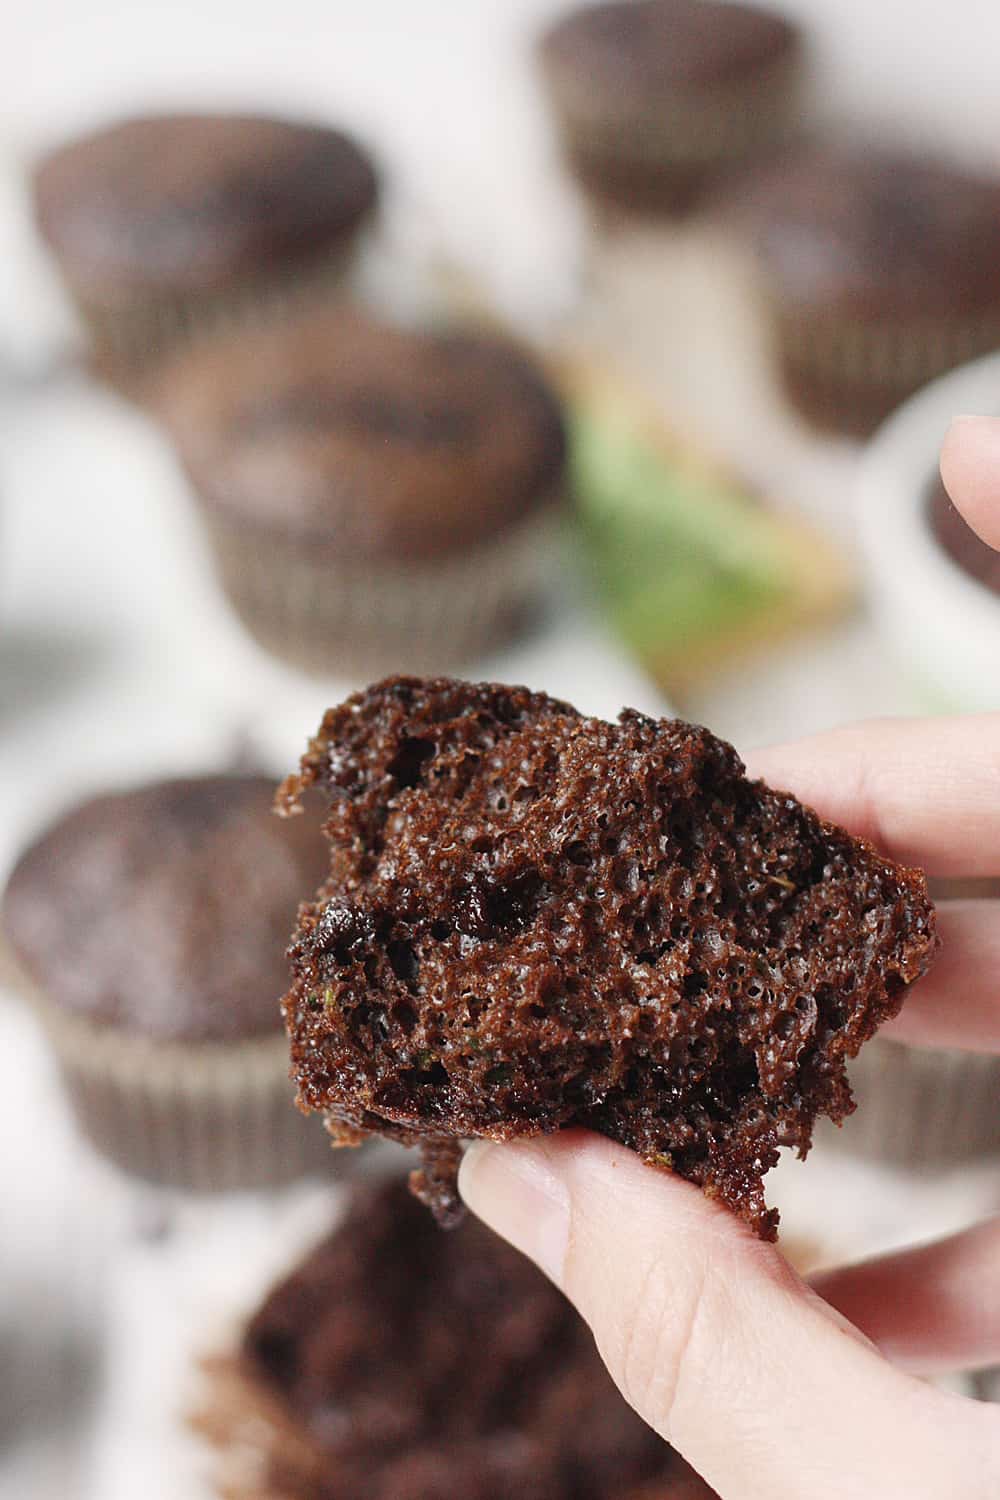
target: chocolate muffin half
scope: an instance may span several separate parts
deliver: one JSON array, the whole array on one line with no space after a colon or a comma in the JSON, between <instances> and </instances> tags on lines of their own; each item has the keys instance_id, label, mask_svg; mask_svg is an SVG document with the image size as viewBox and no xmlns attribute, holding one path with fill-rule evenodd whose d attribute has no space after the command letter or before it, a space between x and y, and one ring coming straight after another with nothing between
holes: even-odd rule
<instances>
[{"instance_id":1,"label":"chocolate muffin half","mask_svg":"<svg viewBox=\"0 0 1000 1500\"><path fill-rule=\"evenodd\" d=\"M745 182L736 216L747 230L757 263L781 378L794 407L817 425L864 435L923 383L1000 344L1000 180L940 159L872 146L825 143L801 149Z\"/></svg>"},{"instance_id":2,"label":"chocolate muffin half","mask_svg":"<svg viewBox=\"0 0 1000 1500\"><path fill-rule=\"evenodd\" d=\"M222 320L244 316L342 273L359 229L374 208L377 192L375 170L366 152L343 133L328 127L247 115L174 114L129 118L59 147L39 162L34 179L36 219L93 337L99 357L113 366L141 365L169 345Z\"/></svg>"},{"instance_id":3,"label":"chocolate muffin half","mask_svg":"<svg viewBox=\"0 0 1000 1500\"><path fill-rule=\"evenodd\" d=\"M270 1293L248 1323L237 1357L216 1362L200 1426L220 1449L224 1492L235 1500L449 1500L627 1500L641 1487L646 1500L709 1500L710 1490L634 1413L616 1391L578 1314L532 1264L471 1219L455 1235L443 1235L398 1180L355 1194L342 1224Z\"/></svg>"},{"instance_id":4,"label":"chocolate muffin half","mask_svg":"<svg viewBox=\"0 0 1000 1500\"><path fill-rule=\"evenodd\" d=\"M349 1144L374 1131L423 1147L426 1165L414 1184L445 1222L460 1215L455 1176L463 1137L506 1139L578 1125L602 1132L723 1200L764 1237L773 1237L778 1216L765 1206L762 1181L784 1144L806 1153L817 1115L841 1120L853 1107L844 1065L884 1020L898 1012L906 987L925 972L935 952L934 914L923 875L894 864L780 792L747 780L735 752L703 729L624 711L616 724L582 717L569 706L521 688L392 678L330 711L282 795L292 809L304 785L319 784L330 798L331 871L314 903L302 907L291 951L296 981L283 1002L301 1105L326 1114L333 1137Z\"/></svg>"},{"instance_id":5,"label":"chocolate muffin half","mask_svg":"<svg viewBox=\"0 0 1000 1500\"><path fill-rule=\"evenodd\" d=\"M2 923L54 1052L78 1123L96 1147L130 1173L173 1186L204 1189L250 1187L293 1178L308 1169L329 1169L329 1154L295 1109L277 1001L287 981L282 944L303 883L321 878L325 853L315 820L285 827L272 815L273 783L266 777L221 775L159 783L90 800L60 819L20 857L3 897Z\"/></svg>"},{"instance_id":6,"label":"chocolate muffin half","mask_svg":"<svg viewBox=\"0 0 1000 1500\"><path fill-rule=\"evenodd\" d=\"M542 73L569 160L580 181L598 203L636 212L686 209L715 174L784 138L795 118L800 60L799 34L783 17L753 6L709 0L610 0L572 10L543 36L539 50Z\"/></svg>"},{"instance_id":7,"label":"chocolate muffin half","mask_svg":"<svg viewBox=\"0 0 1000 1500\"><path fill-rule=\"evenodd\" d=\"M243 623L263 647L307 671L365 677L391 669L440 670L496 645L523 616L548 574L562 491L566 439L560 407L541 372L524 353L499 337L467 332L423 332L395 327L343 306L204 346L174 364L162 386L159 405L206 521L222 583Z\"/></svg>"}]
</instances>

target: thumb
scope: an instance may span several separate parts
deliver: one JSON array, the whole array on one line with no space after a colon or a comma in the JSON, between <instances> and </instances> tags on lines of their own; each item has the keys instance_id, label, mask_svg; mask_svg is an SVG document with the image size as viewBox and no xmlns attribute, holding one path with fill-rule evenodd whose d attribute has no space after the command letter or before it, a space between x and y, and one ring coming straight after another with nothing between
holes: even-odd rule
<instances>
[{"instance_id":1,"label":"thumb","mask_svg":"<svg viewBox=\"0 0 1000 1500\"><path fill-rule=\"evenodd\" d=\"M513 1144L474 1143L463 1160L459 1187L470 1208L535 1261L571 1299L594 1332L599 1350L624 1398L728 1500L917 1500L928 1497L996 1495L1000 1469L996 1415L983 1408L924 1385L887 1364L872 1346L800 1280L774 1247L757 1241L739 1221L688 1183L643 1165L635 1155L601 1137L571 1131Z\"/></svg>"}]
</instances>

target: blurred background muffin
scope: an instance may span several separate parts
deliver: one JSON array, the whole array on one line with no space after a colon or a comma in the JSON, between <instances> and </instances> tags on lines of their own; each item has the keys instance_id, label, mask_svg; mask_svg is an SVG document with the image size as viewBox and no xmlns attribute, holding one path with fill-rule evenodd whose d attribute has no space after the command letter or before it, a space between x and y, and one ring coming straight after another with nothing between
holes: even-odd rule
<instances>
[{"instance_id":1,"label":"blurred background muffin","mask_svg":"<svg viewBox=\"0 0 1000 1500\"><path fill-rule=\"evenodd\" d=\"M22 855L9 880L1 908L4 931L27 981L26 994L44 1026L80 1127L95 1147L131 1174L168 1186L208 1190L269 1185L329 1166L330 1146L295 1109L277 1000L286 984L284 952L302 884L322 879L327 861L315 818L281 821L272 812L273 783L263 776L222 775L167 781L93 798L60 819Z\"/></svg>"},{"instance_id":2,"label":"blurred background muffin","mask_svg":"<svg viewBox=\"0 0 1000 1500\"><path fill-rule=\"evenodd\" d=\"M36 221L91 336L97 358L114 372L147 363L169 346L222 320L257 315L274 304L340 278L348 267L359 229L373 211L377 194L375 169L366 151L347 136L329 127L247 115L177 114L133 117L62 145L40 160L33 177Z\"/></svg>"},{"instance_id":3,"label":"blurred background muffin","mask_svg":"<svg viewBox=\"0 0 1000 1500\"><path fill-rule=\"evenodd\" d=\"M667 212L686 209L715 175L784 139L796 120L800 57L799 31L792 23L769 11L718 0L607 0L603 3L572 10L541 38L539 53L544 82L567 157L580 182L598 202L629 210Z\"/></svg>"},{"instance_id":4,"label":"blurred background muffin","mask_svg":"<svg viewBox=\"0 0 1000 1500\"><path fill-rule=\"evenodd\" d=\"M912 392L939 374L1000 344L1000 179L926 156L869 145L820 145L806 147L766 169L740 189L773 333L775 352L787 395L798 410L817 425L863 435L870 431Z\"/></svg>"},{"instance_id":5,"label":"blurred background muffin","mask_svg":"<svg viewBox=\"0 0 1000 1500\"><path fill-rule=\"evenodd\" d=\"M245 626L264 648L306 671L372 677L391 671L433 671L470 658L503 641L538 597L549 571L562 499L565 439L560 405L539 368L513 344L487 333L404 330L343 306L203 346L171 367L157 401L205 519L222 585Z\"/></svg>"},{"instance_id":6,"label":"blurred background muffin","mask_svg":"<svg viewBox=\"0 0 1000 1500\"><path fill-rule=\"evenodd\" d=\"M649 1484L647 1500L710 1500L711 1492L618 1395L581 1318L538 1269L479 1222L469 1219L456 1230L442 1231L409 1192L404 1179L392 1178L379 1187L356 1192L339 1227L271 1291L249 1321L236 1354L213 1361L200 1427L219 1449L221 1491L234 1500L335 1500L363 1495L369 1500L507 1500L518 1494L536 1500L622 1500Z\"/></svg>"},{"instance_id":7,"label":"blurred background muffin","mask_svg":"<svg viewBox=\"0 0 1000 1500\"><path fill-rule=\"evenodd\" d=\"M916 1172L933 1174L986 1162L1000 1155L1000 1111L996 1105L1000 1088L1000 1061L997 1057L956 1050L916 1048L878 1037L867 1055L853 1061L850 1076L857 1109L840 1132L826 1134L837 1146L869 1161L881 1161Z\"/></svg>"}]
</instances>

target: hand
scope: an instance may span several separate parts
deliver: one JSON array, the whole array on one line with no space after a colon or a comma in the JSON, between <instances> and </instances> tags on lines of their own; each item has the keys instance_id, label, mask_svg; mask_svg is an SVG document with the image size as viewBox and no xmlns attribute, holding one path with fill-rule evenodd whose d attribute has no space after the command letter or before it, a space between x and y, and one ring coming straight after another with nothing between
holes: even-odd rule
<instances>
[{"instance_id":1,"label":"hand","mask_svg":"<svg viewBox=\"0 0 1000 1500\"><path fill-rule=\"evenodd\" d=\"M601 1353L625 1398L728 1500L995 1500L1000 1493L1000 1410L941 1392L917 1379L915 1374L1000 1363L1000 1217L938 1244L836 1271L807 1286L773 1247L756 1241L739 1221L684 1181L648 1171L627 1149L575 1130L506 1146L476 1142L464 1158L459 1185L469 1207L534 1260L569 1296L593 1329ZM873 723L756 755L750 771L796 794L828 816L937 877L1000 877L1000 714L967 719ZM931 974L916 987L890 1033L913 1043L1000 1052L1000 902L954 901L938 908L944 952ZM948 434L941 466L950 491L979 533L1000 549L1000 421L961 418Z\"/></svg>"}]
</instances>

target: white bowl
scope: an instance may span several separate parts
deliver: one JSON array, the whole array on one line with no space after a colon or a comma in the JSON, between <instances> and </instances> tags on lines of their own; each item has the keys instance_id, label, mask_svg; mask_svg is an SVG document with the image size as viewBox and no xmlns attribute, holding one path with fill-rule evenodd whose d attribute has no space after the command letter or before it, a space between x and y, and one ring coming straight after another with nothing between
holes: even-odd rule
<instances>
[{"instance_id":1,"label":"white bowl","mask_svg":"<svg viewBox=\"0 0 1000 1500\"><path fill-rule=\"evenodd\" d=\"M901 406L874 435L861 460L856 497L858 531L877 619L909 676L929 692L928 706L942 709L983 710L1000 708L1000 596L965 572L941 547L931 531L927 514L929 486L936 475L941 444L951 418L960 413L1000 413L1000 354L991 354L936 380Z\"/></svg>"}]
</instances>

